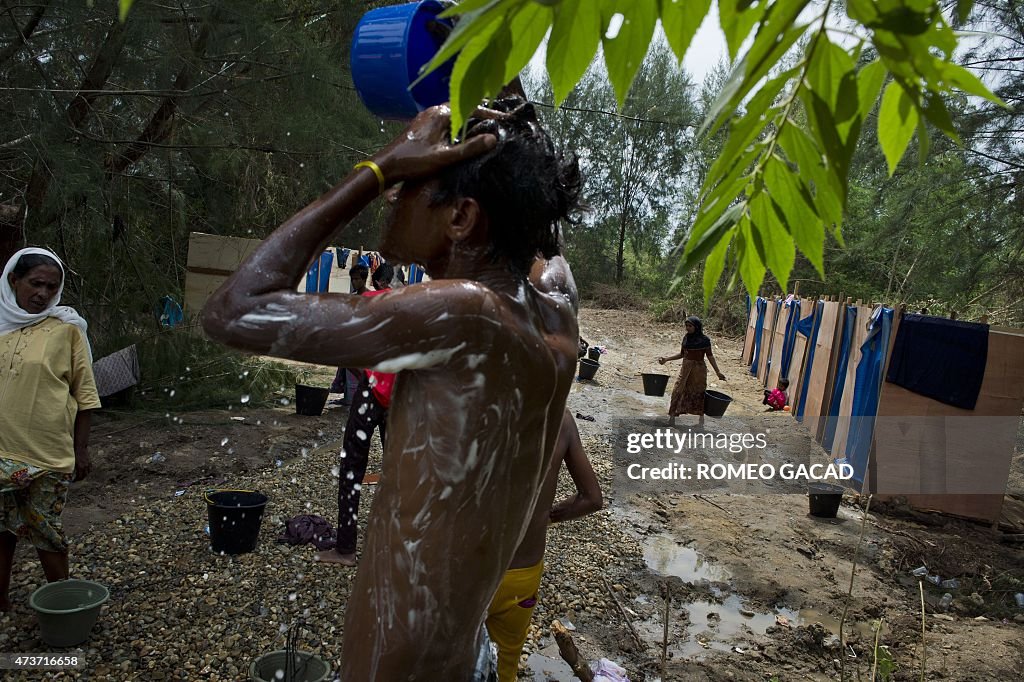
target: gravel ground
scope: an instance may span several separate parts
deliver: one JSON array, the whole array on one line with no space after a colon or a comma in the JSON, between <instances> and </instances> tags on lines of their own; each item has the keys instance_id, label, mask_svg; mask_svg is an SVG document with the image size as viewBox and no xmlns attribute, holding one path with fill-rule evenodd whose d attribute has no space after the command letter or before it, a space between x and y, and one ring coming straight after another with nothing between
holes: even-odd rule
<instances>
[{"instance_id":1,"label":"gravel ground","mask_svg":"<svg viewBox=\"0 0 1024 682\"><path fill-rule=\"evenodd\" d=\"M283 647L283 628L302 617L309 625L300 647L320 655L336 670L340 664L343 615L354 570L312 562L313 546L294 547L274 542L287 517L307 513L335 519L336 453L341 443L330 443L276 467L233 480L235 484L265 492L271 500L263 520L257 552L233 557L213 555L206 532L207 508L201 485L186 489L180 496L151 500L110 523L76 537L72 555L72 576L105 584L112 590L89 643L61 653L83 656L85 668L62 673L21 672L5 680L200 680L234 682L245 679L254 656ZM552 527L541 600L524 659L548 633L540 625L560 616L578 624L603 622L614 608L600 578L604 572L621 572L643 561L639 545L606 510L585 519ZM12 593L17 609L0 617L0 650L11 652L46 652L53 649L39 640L35 616L27 604L27 597L43 581L35 557L27 554L15 566ZM606 488L611 470L610 446L592 438L586 447ZM376 487L364 487L364 511L369 508ZM573 491L571 479L563 472L560 495ZM375 439L369 471L379 464L380 450Z\"/></svg>"}]
</instances>

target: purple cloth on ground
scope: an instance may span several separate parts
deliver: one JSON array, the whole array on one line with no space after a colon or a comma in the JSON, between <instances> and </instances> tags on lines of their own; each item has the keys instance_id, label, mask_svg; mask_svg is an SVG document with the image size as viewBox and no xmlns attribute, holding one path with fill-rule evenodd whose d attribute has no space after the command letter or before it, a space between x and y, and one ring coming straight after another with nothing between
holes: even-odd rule
<instances>
[{"instance_id":1,"label":"purple cloth on ground","mask_svg":"<svg viewBox=\"0 0 1024 682\"><path fill-rule=\"evenodd\" d=\"M299 545L311 543L320 551L333 548L336 541L336 531L324 517L313 515L298 515L287 520L285 532L278 537L278 542L287 543L293 545Z\"/></svg>"}]
</instances>

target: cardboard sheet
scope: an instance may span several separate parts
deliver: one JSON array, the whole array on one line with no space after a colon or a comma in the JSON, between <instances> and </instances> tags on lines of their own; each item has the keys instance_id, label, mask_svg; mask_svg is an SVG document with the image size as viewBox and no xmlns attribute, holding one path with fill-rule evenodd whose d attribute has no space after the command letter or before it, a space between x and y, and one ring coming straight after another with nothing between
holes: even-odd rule
<instances>
[{"instance_id":1,"label":"cardboard sheet","mask_svg":"<svg viewBox=\"0 0 1024 682\"><path fill-rule=\"evenodd\" d=\"M743 348L741 358L744 366L749 367L752 362L754 343L754 335L756 326L757 314L756 298L751 304L751 308L746 328Z\"/></svg>"},{"instance_id":2,"label":"cardboard sheet","mask_svg":"<svg viewBox=\"0 0 1024 682\"><path fill-rule=\"evenodd\" d=\"M838 353L837 342L837 332L840 321L839 312L843 303L826 301L823 306L822 319L815 345L815 354L805 403L803 424L820 443L824 422L821 416L827 413L833 374L835 370L835 357Z\"/></svg>"},{"instance_id":3,"label":"cardboard sheet","mask_svg":"<svg viewBox=\"0 0 1024 682\"><path fill-rule=\"evenodd\" d=\"M1024 330L994 330L990 331L986 370L975 410L963 410L914 393L889 382L883 384L874 436L873 469L869 469L868 482L872 491L884 496L903 495L915 507L992 522L999 520L1024 398Z\"/></svg>"},{"instance_id":4,"label":"cardboard sheet","mask_svg":"<svg viewBox=\"0 0 1024 682\"><path fill-rule=\"evenodd\" d=\"M757 378L761 385L765 385L767 379L769 360L772 350L772 342L774 338L774 329L780 306L776 299L769 299L767 305L764 327L762 333L759 359L757 373Z\"/></svg>"},{"instance_id":5,"label":"cardboard sheet","mask_svg":"<svg viewBox=\"0 0 1024 682\"><path fill-rule=\"evenodd\" d=\"M807 337L797 333L795 338L793 355L788 374L790 402L794 410L798 402L803 382L804 370L806 364L809 345ZM801 304L801 321L811 317L816 313L817 301L813 299L802 299Z\"/></svg>"},{"instance_id":6,"label":"cardboard sheet","mask_svg":"<svg viewBox=\"0 0 1024 682\"><path fill-rule=\"evenodd\" d=\"M781 368L783 351L785 343L785 333L788 321L791 315L795 316L794 312L783 303L779 304L775 328L772 337L772 349L771 358L765 383L766 388L772 389L777 386Z\"/></svg>"}]
</instances>

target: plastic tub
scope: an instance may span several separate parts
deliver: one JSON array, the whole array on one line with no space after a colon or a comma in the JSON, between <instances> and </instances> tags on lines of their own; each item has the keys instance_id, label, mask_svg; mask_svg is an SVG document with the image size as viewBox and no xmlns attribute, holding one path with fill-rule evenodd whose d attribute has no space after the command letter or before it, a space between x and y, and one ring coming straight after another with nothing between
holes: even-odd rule
<instances>
[{"instance_id":1,"label":"plastic tub","mask_svg":"<svg viewBox=\"0 0 1024 682\"><path fill-rule=\"evenodd\" d=\"M815 482L808 484L809 508L810 515L821 518L836 518L845 489L837 485Z\"/></svg>"},{"instance_id":2,"label":"plastic tub","mask_svg":"<svg viewBox=\"0 0 1024 682\"><path fill-rule=\"evenodd\" d=\"M100 583L84 580L69 579L46 584L34 591L30 597L30 606L36 611L40 628L40 637L48 645L61 648L75 646L87 640L98 618L102 604L109 598L109 590Z\"/></svg>"},{"instance_id":3,"label":"plastic tub","mask_svg":"<svg viewBox=\"0 0 1024 682\"><path fill-rule=\"evenodd\" d=\"M254 491L232 490L209 490L205 495L208 507L208 520L210 532L211 549L218 554L234 555L251 552L256 548L263 514L268 500L267 495Z\"/></svg>"},{"instance_id":4,"label":"plastic tub","mask_svg":"<svg viewBox=\"0 0 1024 682\"><path fill-rule=\"evenodd\" d=\"M593 379L599 367L599 362L587 358L582 358L579 362L579 379L584 380L589 380Z\"/></svg>"},{"instance_id":5,"label":"plastic tub","mask_svg":"<svg viewBox=\"0 0 1024 682\"><path fill-rule=\"evenodd\" d=\"M288 655L286 651L280 650L265 654L254 660L250 666L249 673L251 682L281 682L285 679L286 664ZM293 667L294 675L287 678L287 682L322 682L327 679L331 672L327 663L310 653L301 651L294 651Z\"/></svg>"},{"instance_id":6,"label":"plastic tub","mask_svg":"<svg viewBox=\"0 0 1024 682\"><path fill-rule=\"evenodd\" d=\"M659 397L664 396L669 379L669 375L648 373L643 373L642 376L645 396L655 396Z\"/></svg>"},{"instance_id":7,"label":"plastic tub","mask_svg":"<svg viewBox=\"0 0 1024 682\"><path fill-rule=\"evenodd\" d=\"M350 67L357 92L365 106L375 115L383 119L406 120L413 118L422 110L449 101L449 82L454 59L448 61L410 89L410 85L419 77L420 70L433 58L444 42L441 36L431 32L428 22L436 22L452 26L449 20L436 18L445 8L435 0L382 7L369 11L360 20L355 30L350 53Z\"/></svg>"},{"instance_id":8,"label":"plastic tub","mask_svg":"<svg viewBox=\"0 0 1024 682\"><path fill-rule=\"evenodd\" d=\"M307 416L321 416L325 406L330 392L329 388L314 387L298 384L295 385L296 397L295 403L297 414Z\"/></svg>"},{"instance_id":9,"label":"plastic tub","mask_svg":"<svg viewBox=\"0 0 1024 682\"><path fill-rule=\"evenodd\" d=\"M704 415L717 418L723 416L727 408L732 401L731 397L721 392L710 390L706 390L705 394L704 409Z\"/></svg>"}]
</instances>

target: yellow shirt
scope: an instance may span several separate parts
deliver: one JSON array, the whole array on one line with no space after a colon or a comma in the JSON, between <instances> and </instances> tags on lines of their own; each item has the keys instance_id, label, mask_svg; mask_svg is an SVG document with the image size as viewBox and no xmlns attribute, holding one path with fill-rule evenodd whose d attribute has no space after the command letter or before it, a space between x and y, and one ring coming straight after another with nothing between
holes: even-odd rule
<instances>
[{"instance_id":1,"label":"yellow shirt","mask_svg":"<svg viewBox=\"0 0 1024 682\"><path fill-rule=\"evenodd\" d=\"M34 325L0 335L0 457L29 464L52 471L67 473L73 472L75 462L73 436L74 423L79 410L97 409L101 406L85 340L79 328L50 317Z\"/></svg>"}]
</instances>

